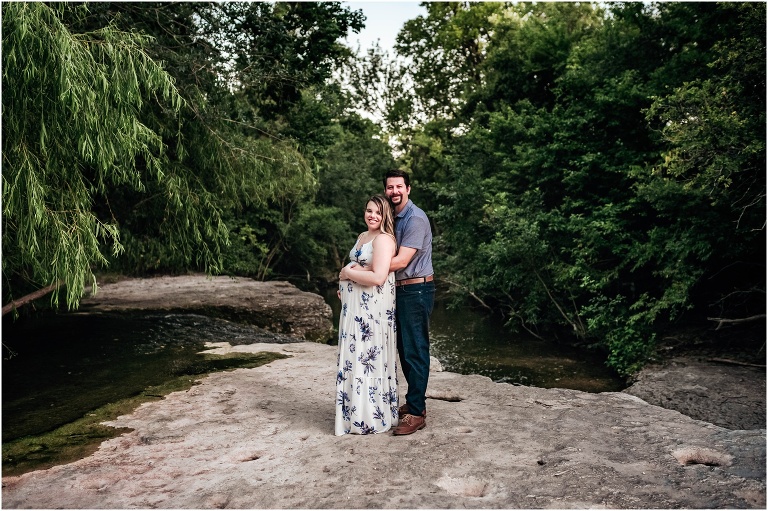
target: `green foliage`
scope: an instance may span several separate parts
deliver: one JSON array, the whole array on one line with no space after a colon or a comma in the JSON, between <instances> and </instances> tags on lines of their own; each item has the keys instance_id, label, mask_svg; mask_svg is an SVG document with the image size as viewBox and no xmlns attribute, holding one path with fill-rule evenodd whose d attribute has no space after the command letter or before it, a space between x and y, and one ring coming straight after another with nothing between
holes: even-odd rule
<instances>
[{"instance_id":1,"label":"green foliage","mask_svg":"<svg viewBox=\"0 0 768 511\"><path fill-rule=\"evenodd\" d=\"M404 141L404 162L432 195L437 270L461 297L472 297L510 317L510 325L538 334L557 335L559 324L584 343L606 350L608 364L624 375L637 369L653 351L656 333L696 307L698 313L730 296L743 303L742 294L760 288L765 269L765 8L764 4L630 3L609 5L609 14L592 4L553 3L486 5L467 3L429 7L429 16L408 23L399 37L399 49L417 60L412 75L421 103L434 105L425 121L398 134ZM476 80L449 59L469 41L444 42L440 37L450 33L468 34L483 47ZM484 33L473 31L475 20L483 18L491 25ZM415 54L425 44L429 49L422 58Z\"/></svg>"},{"instance_id":2,"label":"green foliage","mask_svg":"<svg viewBox=\"0 0 768 511\"><path fill-rule=\"evenodd\" d=\"M3 271L7 298L35 288L62 282L66 285L66 301L69 308L77 305L88 280L93 280L92 266L107 263L106 250L116 256L123 251L117 219L100 217L93 211L94 203L105 198L107 190L115 187L144 192L148 182L159 183L168 193L167 202L181 200L169 175L162 136L148 127L137 114L147 103L176 112L184 105L169 75L143 51L148 38L109 26L87 33L73 33L63 24L56 10L42 3L11 3L3 5ZM58 288L53 295L53 303L58 303Z\"/></svg>"},{"instance_id":3,"label":"green foliage","mask_svg":"<svg viewBox=\"0 0 768 511\"><path fill-rule=\"evenodd\" d=\"M350 50L336 42L350 30L359 31L363 25L362 13L350 11L339 2L227 2L203 9L207 27L216 31L215 39L219 53L234 56L221 70L229 75L227 83L240 83L239 92L265 119L275 119L284 114L285 109L299 100L305 88L325 82L339 63L350 55Z\"/></svg>"},{"instance_id":4,"label":"green foliage","mask_svg":"<svg viewBox=\"0 0 768 511\"><path fill-rule=\"evenodd\" d=\"M290 225L285 237L286 251L286 259L281 266L284 273L291 270L290 277L311 281L311 279L320 277L329 281L335 278L338 270L346 263L345 259L355 237L355 227L344 221L343 216L338 208L315 205L299 208L295 221Z\"/></svg>"},{"instance_id":5,"label":"green foliage","mask_svg":"<svg viewBox=\"0 0 768 511\"><path fill-rule=\"evenodd\" d=\"M10 93L3 96L3 223L5 301L61 279L66 284L68 306L76 306L94 265L111 265L111 269L130 273L204 271L214 273L226 271L267 278L283 258L296 216L310 212L318 186L316 169L341 128L338 119L346 114L345 98L336 87L326 83L332 72L351 52L336 41L348 31L362 28L362 15L336 3L99 3L79 5L9 4L3 7L3 84ZM289 245L302 253L313 240L303 237ZM337 104L329 111L322 101L333 96Z\"/></svg>"},{"instance_id":6,"label":"green foliage","mask_svg":"<svg viewBox=\"0 0 768 511\"><path fill-rule=\"evenodd\" d=\"M381 179L386 171L394 167L394 161L383 134L372 122L352 114L340 117L341 121L335 125L332 134L328 139L330 143L315 151L318 168L318 188L314 203L307 201L298 204L295 219L287 229L285 238L286 256L278 266L282 273L304 278L315 277L333 280L339 268L343 265L358 233L365 229L362 217L368 197L383 190Z\"/></svg>"},{"instance_id":7,"label":"green foliage","mask_svg":"<svg viewBox=\"0 0 768 511\"><path fill-rule=\"evenodd\" d=\"M496 104L513 104L520 100L526 100L537 106L551 105L555 98L556 81L572 63L568 61L572 51L578 51L579 46L584 43L585 37L603 24L602 10L591 3L551 2L534 3L522 2L518 4L506 4L503 9L489 18L493 25L493 35L488 42L487 57L483 63L487 85L468 98L468 106L472 107L476 102L482 102L491 107Z\"/></svg>"},{"instance_id":8,"label":"green foliage","mask_svg":"<svg viewBox=\"0 0 768 511\"><path fill-rule=\"evenodd\" d=\"M200 270L235 273L261 278L332 279L363 224L360 217L367 196L381 191L381 175L396 166L412 172L413 199L434 218L436 270L458 295L506 314L510 325L538 335L567 336L606 351L607 363L623 374L635 371L652 352L658 331L692 312L744 315L764 310L765 240L765 5L761 3L518 3L468 2L426 3L427 14L405 23L393 57L376 47L357 57L337 40L362 27L363 17L336 2L104 3L82 5L3 3L3 246L4 300L63 279L70 307L76 304L94 265L111 263L114 269L138 273ZM356 109L372 110L382 118L381 127L355 113Z\"/></svg>"},{"instance_id":9,"label":"green foliage","mask_svg":"<svg viewBox=\"0 0 768 511\"><path fill-rule=\"evenodd\" d=\"M485 58L485 49L492 27L489 23L490 18L503 10L503 4L496 2L424 2L428 14L408 21L397 38L396 51L408 59L413 86L414 110L430 119L454 117L461 104L459 100L482 80L481 65Z\"/></svg>"},{"instance_id":10,"label":"green foliage","mask_svg":"<svg viewBox=\"0 0 768 511\"><path fill-rule=\"evenodd\" d=\"M236 218L226 220L230 230L230 245L224 256L224 267L233 274L247 276L261 280L265 279L269 274L271 248L269 242L268 230L261 226L258 218L253 219L251 215L241 215Z\"/></svg>"},{"instance_id":11,"label":"green foliage","mask_svg":"<svg viewBox=\"0 0 768 511\"><path fill-rule=\"evenodd\" d=\"M285 113L285 125L283 132L301 144L306 159L314 164L314 185L292 200L270 203L270 212L276 209L281 213L270 216L271 220L259 224L269 233L271 249L267 260L271 266L270 273L305 282L313 279L332 280L344 263L349 249L364 226L361 217L367 197L382 190L381 178L387 170L394 167L394 161L384 135L376 125L349 111L350 106L345 95L334 85L309 87L297 103Z\"/></svg>"},{"instance_id":12,"label":"green foliage","mask_svg":"<svg viewBox=\"0 0 768 511\"><path fill-rule=\"evenodd\" d=\"M234 3L217 4L167 4L103 3L90 5L92 15L83 23L87 26L105 18L152 35L156 43L151 49L173 75L189 108L182 110L181 140L185 151L174 155L173 169L180 182L187 184L187 201L176 206L193 206L194 220L214 223L217 230L197 230L178 237L169 237L169 227L178 226L178 212L162 203L163 190L153 190L141 197L117 189L110 206L125 219L121 227L126 234L126 255L113 262L120 269L138 273L196 270L238 272L265 277L271 270L258 264L271 264L283 249L280 233L285 231L284 223L297 203L311 197L318 185L302 141L295 140L287 118L300 101L304 90L324 82L334 62L348 53L334 42L339 32L357 24L356 17L332 3L322 5ZM167 137L175 123L163 111L151 110L144 113ZM207 241L231 230L237 231L230 243L211 244ZM255 250L266 250L266 256L242 261L239 257ZM326 28L321 33L308 29L316 22ZM257 232L261 239L251 240Z\"/></svg>"},{"instance_id":13,"label":"green foliage","mask_svg":"<svg viewBox=\"0 0 768 511\"><path fill-rule=\"evenodd\" d=\"M627 307L625 299L620 296L610 298L603 296L596 296L584 308L585 315L589 316L588 329L596 338L602 339L600 345L604 346L608 352L606 363L623 374L630 374L640 369L645 361L651 356L656 337L649 324L639 315L635 314ZM637 304L633 307L638 308Z\"/></svg>"},{"instance_id":14,"label":"green foliage","mask_svg":"<svg viewBox=\"0 0 768 511\"><path fill-rule=\"evenodd\" d=\"M707 194L710 207L725 209L724 214L735 223L735 231L751 240L763 230L765 218L765 136L766 124L764 91L765 87L765 34L760 23L766 7L759 5L725 5L724 9L737 17L737 25L742 35L735 34L713 45L713 62L707 67L717 71L713 77L685 83L668 96L657 97L648 112L648 118L661 126L661 135L668 145L663 162L656 166L656 173L663 179L682 183L685 190L692 194Z\"/></svg>"},{"instance_id":15,"label":"green foliage","mask_svg":"<svg viewBox=\"0 0 768 511\"><path fill-rule=\"evenodd\" d=\"M380 120L383 128L392 132L404 129L412 124L417 100L411 90L407 64L400 59L390 57L389 53L381 49L377 42L362 55L356 55L345 62L339 73L350 105L360 111L367 112Z\"/></svg>"}]
</instances>

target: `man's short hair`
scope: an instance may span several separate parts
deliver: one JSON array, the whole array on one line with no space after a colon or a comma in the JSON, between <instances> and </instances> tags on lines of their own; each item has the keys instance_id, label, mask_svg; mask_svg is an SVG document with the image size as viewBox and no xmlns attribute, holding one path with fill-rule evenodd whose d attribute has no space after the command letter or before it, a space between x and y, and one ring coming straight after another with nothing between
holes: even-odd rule
<instances>
[{"instance_id":1,"label":"man's short hair","mask_svg":"<svg viewBox=\"0 0 768 511\"><path fill-rule=\"evenodd\" d=\"M410 187L410 178L408 173L404 171L400 170L389 170L385 175L383 180L383 184L386 189L387 181L390 178L397 178L401 177L404 179L404 183L406 187Z\"/></svg>"}]
</instances>

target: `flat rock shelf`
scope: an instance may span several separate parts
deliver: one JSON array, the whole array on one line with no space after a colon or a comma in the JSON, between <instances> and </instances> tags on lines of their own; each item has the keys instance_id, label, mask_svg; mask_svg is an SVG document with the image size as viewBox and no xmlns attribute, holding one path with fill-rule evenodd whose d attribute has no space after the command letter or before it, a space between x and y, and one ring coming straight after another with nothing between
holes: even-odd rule
<instances>
[{"instance_id":1,"label":"flat rock shelf","mask_svg":"<svg viewBox=\"0 0 768 511\"><path fill-rule=\"evenodd\" d=\"M74 463L3 479L3 506L11 508L605 508L765 508L765 430L729 430L646 402L626 393L590 393L493 383L488 377L434 371L429 385L427 428L408 437L333 435L336 347L303 341L295 344L209 345L212 353L272 351L290 355L261 367L211 374L190 390L171 394L109 424L133 430L103 443L95 454Z\"/></svg>"},{"instance_id":2,"label":"flat rock shelf","mask_svg":"<svg viewBox=\"0 0 768 511\"><path fill-rule=\"evenodd\" d=\"M143 279L127 279L98 286L96 294L82 299L81 312L160 311L198 313L256 325L274 332L314 341L327 342L333 335L332 311L320 295L302 291L286 281L259 281L247 278L223 276L211 277L199 274L179 276L167 276Z\"/></svg>"},{"instance_id":3,"label":"flat rock shelf","mask_svg":"<svg viewBox=\"0 0 768 511\"><path fill-rule=\"evenodd\" d=\"M189 390L174 392L105 424L130 431L102 443L96 452L80 461L2 479L4 508L387 508L722 508L766 508L765 368L717 369L709 362L683 357L644 370L631 387L622 392L590 393L564 389L547 389L496 383L487 377L442 371L435 362L427 393L428 427L412 435L333 436L337 347L302 340L326 340L332 330L330 309L320 296L302 292L289 284L197 275L121 281L101 286L97 295L82 302L85 311L183 310L229 317L297 337L295 344L265 342L234 346L227 342L208 342L207 354L274 352L288 356L259 367L209 374ZM400 397L406 388L401 375Z\"/></svg>"}]
</instances>

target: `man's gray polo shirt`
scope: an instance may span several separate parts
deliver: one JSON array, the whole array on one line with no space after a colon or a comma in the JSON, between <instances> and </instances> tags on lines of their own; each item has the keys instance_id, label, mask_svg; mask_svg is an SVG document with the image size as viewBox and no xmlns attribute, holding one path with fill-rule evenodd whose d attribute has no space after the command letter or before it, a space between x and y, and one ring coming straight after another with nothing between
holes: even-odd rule
<instances>
[{"instance_id":1,"label":"man's gray polo shirt","mask_svg":"<svg viewBox=\"0 0 768 511\"><path fill-rule=\"evenodd\" d=\"M427 215L411 201L409 200L404 209L395 216L395 232L398 249L402 246L413 248L417 250L407 266L395 273L396 280L402 280L417 277L427 277L434 273L432 265L432 234L430 225Z\"/></svg>"}]
</instances>

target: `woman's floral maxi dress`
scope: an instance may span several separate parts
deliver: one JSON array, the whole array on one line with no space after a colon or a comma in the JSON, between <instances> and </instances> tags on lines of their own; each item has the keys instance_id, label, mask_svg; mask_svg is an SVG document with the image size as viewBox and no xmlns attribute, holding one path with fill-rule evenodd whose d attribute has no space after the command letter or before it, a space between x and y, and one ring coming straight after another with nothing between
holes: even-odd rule
<instances>
[{"instance_id":1,"label":"woman's floral maxi dress","mask_svg":"<svg viewBox=\"0 0 768 511\"><path fill-rule=\"evenodd\" d=\"M395 313L395 284L394 273L390 273L382 286L364 286L348 281L340 281L342 307L339 320L338 367L336 383L336 401L335 436L348 433L365 434L385 432L398 423L397 364ZM373 254L373 241L359 248L353 247L350 253L350 260L364 266L371 265Z\"/></svg>"}]
</instances>

